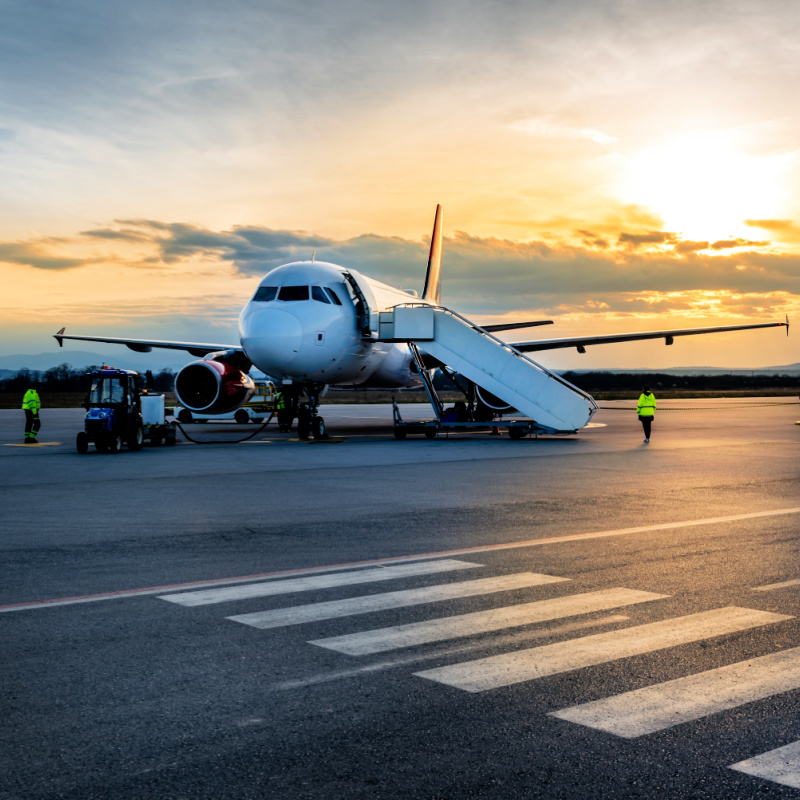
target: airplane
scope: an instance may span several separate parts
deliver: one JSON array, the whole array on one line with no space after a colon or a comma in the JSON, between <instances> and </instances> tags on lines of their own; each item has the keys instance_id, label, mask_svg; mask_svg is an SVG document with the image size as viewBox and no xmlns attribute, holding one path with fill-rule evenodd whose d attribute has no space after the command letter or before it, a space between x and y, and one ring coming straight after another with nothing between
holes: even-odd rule
<instances>
[{"instance_id":1,"label":"airplane","mask_svg":"<svg viewBox=\"0 0 800 800\"><path fill-rule=\"evenodd\" d=\"M291 415L290 426L296 417L299 438L326 438L324 419L318 414L320 401L328 386L389 389L418 388L437 366L470 398L470 409L476 408L475 419L490 420L495 412L507 412L516 406L509 397L498 397L487 366L467 377L437 357L425 341L398 340L379 335L381 320L392 310L429 308L448 312L485 338L495 341L498 359L509 351L526 360L526 353L573 347L583 354L588 346L661 338L670 346L676 337L761 328L787 327L790 321L774 322L549 339L503 343L492 334L553 323L549 320L479 326L440 306L442 251L442 207L436 209L424 287L420 297L338 265L316 260L287 263L268 272L242 310L239 319L240 344L185 342L66 334L63 327L54 337L62 348L64 339L121 344L136 352L150 352L154 348L185 351L199 358L183 367L176 375L175 391L181 405L198 414L230 413L248 401L255 387L248 373L254 366L280 384ZM589 400L588 417L566 427L583 427L597 408L592 398L545 369L551 378Z\"/></svg>"}]
</instances>

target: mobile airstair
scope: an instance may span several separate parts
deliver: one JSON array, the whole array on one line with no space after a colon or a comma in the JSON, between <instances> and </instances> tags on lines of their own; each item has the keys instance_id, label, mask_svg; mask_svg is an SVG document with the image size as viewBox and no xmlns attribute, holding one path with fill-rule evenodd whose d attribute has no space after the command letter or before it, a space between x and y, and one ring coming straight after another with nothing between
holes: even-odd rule
<instances>
[{"instance_id":1,"label":"mobile airstair","mask_svg":"<svg viewBox=\"0 0 800 800\"><path fill-rule=\"evenodd\" d=\"M437 420L425 424L424 431L406 427L407 432L423 432L430 437L440 430L456 427L473 427L481 423L469 422L450 424L443 420L443 408L423 363L420 351L445 365L449 374L456 373L517 410L522 417L517 416L504 422L513 438L521 438L525 433L572 434L586 425L598 408L592 397L462 316L444 307L410 303L397 306L379 315L379 341L409 343ZM403 422L395 405L395 432L403 431Z\"/></svg>"}]
</instances>

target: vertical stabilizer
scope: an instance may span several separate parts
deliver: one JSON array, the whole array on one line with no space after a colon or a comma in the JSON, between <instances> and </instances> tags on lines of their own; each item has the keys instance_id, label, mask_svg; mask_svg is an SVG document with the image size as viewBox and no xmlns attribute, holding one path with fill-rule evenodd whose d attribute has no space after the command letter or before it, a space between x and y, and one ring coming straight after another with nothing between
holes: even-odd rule
<instances>
[{"instance_id":1,"label":"vertical stabilizer","mask_svg":"<svg viewBox=\"0 0 800 800\"><path fill-rule=\"evenodd\" d=\"M442 234L441 230L442 212L441 205L437 205L425 282L422 298L438 305L440 301L440 282L442 247Z\"/></svg>"}]
</instances>

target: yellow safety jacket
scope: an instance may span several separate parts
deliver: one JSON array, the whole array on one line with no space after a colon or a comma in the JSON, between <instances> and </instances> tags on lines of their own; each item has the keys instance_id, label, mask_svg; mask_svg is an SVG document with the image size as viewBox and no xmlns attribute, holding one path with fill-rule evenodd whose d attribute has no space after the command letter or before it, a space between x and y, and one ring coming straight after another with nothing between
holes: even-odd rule
<instances>
[{"instance_id":1,"label":"yellow safety jacket","mask_svg":"<svg viewBox=\"0 0 800 800\"><path fill-rule=\"evenodd\" d=\"M283 410L285 407L285 402L284 397L282 393L278 393L275 399L275 406L276 410Z\"/></svg>"},{"instance_id":2,"label":"yellow safety jacket","mask_svg":"<svg viewBox=\"0 0 800 800\"><path fill-rule=\"evenodd\" d=\"M653 416L656 409L656 397L651 393L643 394L640 395L637 406L637 412L639 416Z\"/></svg>"},{"instance_id":3,"label":"yellow safety jacket","mask_svg":"<svg viewBox=\"0 0 800 800\"><path fill-rule=\"evenodd\" d=\"M30 389L25 392L22 404L22 409L32 411L33 413L37 413L41 407L40 399L36 390L34 389Z\"/></svg>"}]
</instances>

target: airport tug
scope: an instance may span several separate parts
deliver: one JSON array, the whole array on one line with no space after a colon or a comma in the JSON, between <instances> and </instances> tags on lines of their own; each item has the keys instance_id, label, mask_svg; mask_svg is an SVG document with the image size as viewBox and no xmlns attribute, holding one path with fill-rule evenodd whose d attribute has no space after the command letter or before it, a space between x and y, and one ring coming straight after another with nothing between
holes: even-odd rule
<instances>
[{"instance_id":1,"label":"airport tug","mask_svg":"<svg viewBox=\"0 0 800 800\"><path fill-rule=\"evenodd\" d=\"M153 445L174 445L176 441L176 425L165 421L164 396L147 394L147 390L143 388L141 375L134 371L105 366L89 373L90 387L84 405L87 411L84 422L84 431L77 433L76 448L80 454L86 454L90 443L94 443L96 450L101 453L118 453L122 448L123 442L132 451L140 450L147 439Z\"/></svg>"}]
</instances>

